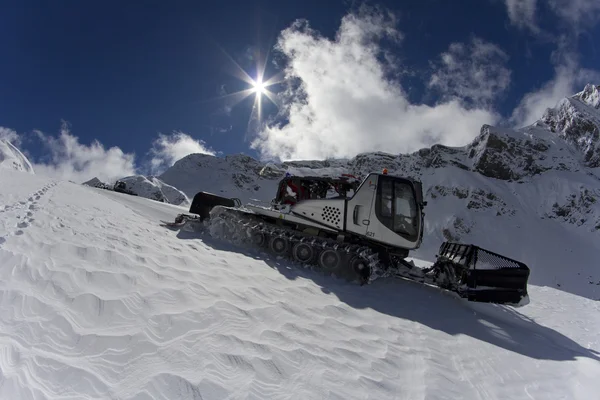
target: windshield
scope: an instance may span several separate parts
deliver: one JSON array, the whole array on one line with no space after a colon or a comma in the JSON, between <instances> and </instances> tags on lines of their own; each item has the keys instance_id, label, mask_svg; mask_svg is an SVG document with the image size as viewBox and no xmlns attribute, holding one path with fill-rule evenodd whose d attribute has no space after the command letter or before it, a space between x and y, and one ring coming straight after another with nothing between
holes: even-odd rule
<instances>
[{"instance_id":1,"label":"windshield","mask_svg":"<svg viewBox=\"0 0 600 400\"><path fill-rule=\"evenodd\" d=\"M410 184L390 178L382 178L379 187L378 196L379 200L377 216L384 225L395 232L414 240L418 236L417 215L417 206L412 187Z\"/></svg>"}]
</instances>

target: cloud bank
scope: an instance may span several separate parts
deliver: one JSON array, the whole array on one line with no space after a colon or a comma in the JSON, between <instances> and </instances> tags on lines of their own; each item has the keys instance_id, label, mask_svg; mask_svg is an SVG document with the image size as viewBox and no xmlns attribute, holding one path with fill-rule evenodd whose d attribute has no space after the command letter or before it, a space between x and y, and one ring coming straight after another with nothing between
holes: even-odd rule
<instances>
[{"instance_id":1,"label":"cloud bank","mask_svg":"<svg viewBox=\"0 0 600 400\"><path fill-rule=\"evenodd\" d=\"M396 40L402 36L396 29L394 19L381 13L363 8L359 13L344 16L335 39L331 40L311 29L306 21L298 22L282 32L277 43L277 49L288 60L285 72L287 80L295 83L283 96L282 116L286 123L272 123L259 133L252 145L263 157L280 159L347 158L363 152L380 151L395 153L408 152L437 143L454 146L464 145L478 133L482 123L492 124L500 119L496 113L478 105L466 108L461 99L453 98L434 105L412 104L399 83L389 78L390 72L398 69L398 65L391 65L378 43L381 39ZM454 74L455 80L451 87L443 87L456 95L459 78L455 71L441 68L440 74ZM477 86L476 82L467 89L472 92Z\"/></svg>"},{"instance_id":2,"label":"cloud bank","mask_svg":"<svg viewBox=\"0 0 600 400\"><path fill-rule=\"evenodd\" d=\"M0 127L0 138L9 141L18 147L25 141L30 142L35 140L41 144L44 155L38 159L34 159L27 153L34 167L36 173L57 179L66 180L82 183L94 177L108 183L114 183L117 179L137 174L150 174L161 173L178 160L190 154L196 153L215 154L212 150L208 149L202 141L198 140L183 132L175 132L169 135L159 134L157 138L152 142L152 146L143 159L137 160L135 154L123 152L121 148L115 146L107 148L96 139L89 145L80 143L79 138L72 133L67 122L63 120L58 136L50 135L38 130L34 131L33 138L8 128ZM20 149L26 152L28 149Z\"/></svg>"},{"instance_id":3,"label":"cloud bank","mask_svg":"<svg viewBox=\"0 0 600 400\"><path fill-rule=\"evenodd\" d=\"M89 145L81 144L76 136L72 135L66 122L62 122L59 137L50 136L40 131L36 131L36 135L48 152L45 160L34 163L36 173L53 177L59 179L71 180L80 184L94 177L106 182L114 182L116 179L135 174L135 155L125 153L118 147L105 148L97 139Z\"/></svg>"}]
</instances>

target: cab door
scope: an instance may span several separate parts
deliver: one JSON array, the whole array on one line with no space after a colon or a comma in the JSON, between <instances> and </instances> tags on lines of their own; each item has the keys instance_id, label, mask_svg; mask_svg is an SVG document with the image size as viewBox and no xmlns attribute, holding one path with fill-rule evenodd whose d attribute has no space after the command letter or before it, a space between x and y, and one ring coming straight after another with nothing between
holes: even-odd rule
<instances>
[{"instance_id":1,"label":"cab door","mask_svg":"<svg viewBox=\"0 0 600 400\"><path fill-rule=\"evenodd\" d=\"M370 174L359 187L353 197L347 201L346 210L346 230L352 232L365 236L368 236L370 222L371 220L371 212L373 209L373 203L376 193L378 178L378 174Z\"/></svg>"},{"instance_id":2,"label":"cab door","mask_svg":"<svg viewBox=\"0 0 600 400\"><path fill-rule=\"evenodd\" d=\"M393 246L408 249L414 249L419 247L422 234L422 214L413 182L404 178L381 175L378 182L375 198L373 202L373 210L370 216L371 219L367 236L373 240Z\"/></svg>"}]
</instances>

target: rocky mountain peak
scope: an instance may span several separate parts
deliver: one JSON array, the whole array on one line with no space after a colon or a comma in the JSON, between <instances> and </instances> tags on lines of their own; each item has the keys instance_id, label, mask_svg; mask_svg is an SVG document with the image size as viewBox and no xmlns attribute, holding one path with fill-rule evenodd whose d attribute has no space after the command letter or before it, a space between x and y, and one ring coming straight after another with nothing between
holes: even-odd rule
<instances>
[{"instance_id":1,"label":"rocky mountain peak","mask_svg":"<svg viewBox=\"0 0 600 400\"><path fill-rule=\"evenodd\" d=\"M600 87L592 84L587 84L582 92L575 95L580 101L587 105L596 109L600 109Z\"/></svg>"},{"instance_id":2,"label":"rocky mountain peak","mask_svg":"<svg viewBox=\"0 0 600 400\"><path fill-rule=\"evenodd\" d=\"M600 167L600 113L598 110L600 107L600 95L598 87L594 85L588 84L583 91L569 98L566 98L560 101L555 108L547 109L544 115L540 121L539 125L558 135L582 154L585 166L593 168Z\"/></svg>"},{"instance_id":3,"label":"rocky mountain peak","mask_svg":"<svg viewBox=\"0 0 600 400\"><path fill-rule=\"evenodd\" d=\"M524 130L517 131L484 125L481 129L480 135L467 147L468 157L472 163L472 169L487 177L509 181L520 180L527 176L533 176L551 169L564 170L570 168L577 169L576 164L568 151L563 153L564 147L561 142L555 143L547 133L534 126Z\"/></svg>"}]
</instances>

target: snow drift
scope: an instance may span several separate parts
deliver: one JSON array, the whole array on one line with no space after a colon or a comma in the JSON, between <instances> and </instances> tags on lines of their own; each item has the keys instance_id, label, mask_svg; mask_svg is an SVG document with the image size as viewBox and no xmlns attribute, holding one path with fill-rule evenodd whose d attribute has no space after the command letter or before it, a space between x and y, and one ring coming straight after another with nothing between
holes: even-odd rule
<instances>
[{"instance_id":1,"label":"snow drift","mask_svg":"<svg viewBox=\"0 0 600 400\"><path fill-rule=\"evenodd\" d=\"M5 170L0 172L0 363L0 398L15 399L83 398L88 399L363 399L432 398L497 399L564 398L585 400L596 397L600 363L600 312L599 303L551 288L530 286L531 304L517 311L508 307L467 303L428 287L405 281L382 280L363 287L321 275L261 254L160 227L158 221L171 219L184 208L110 191ZM514 232L497 229L493 233L508 236Z\"/></svg>"}]
</instances>

